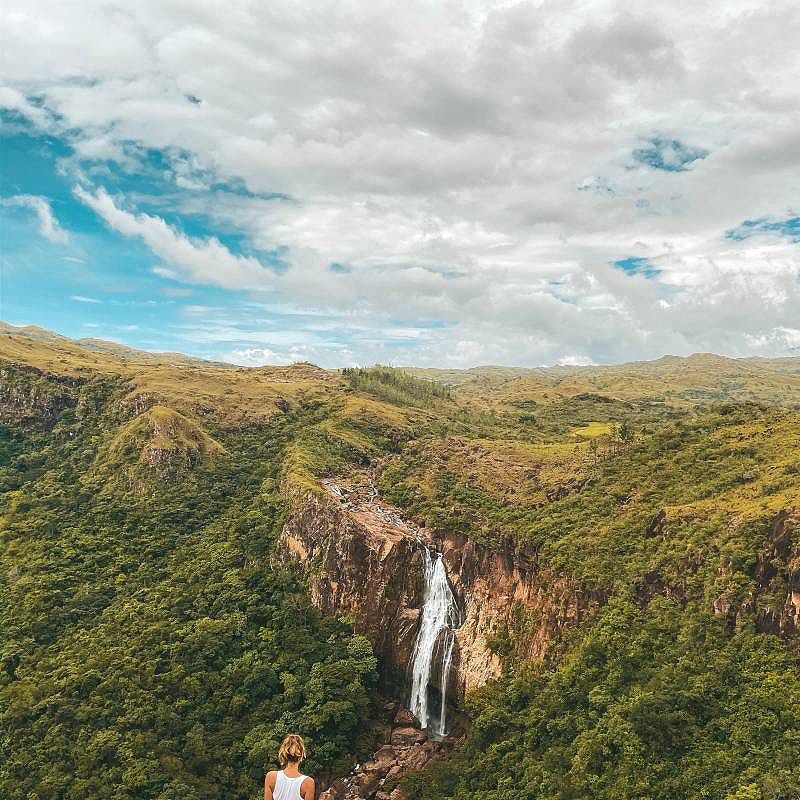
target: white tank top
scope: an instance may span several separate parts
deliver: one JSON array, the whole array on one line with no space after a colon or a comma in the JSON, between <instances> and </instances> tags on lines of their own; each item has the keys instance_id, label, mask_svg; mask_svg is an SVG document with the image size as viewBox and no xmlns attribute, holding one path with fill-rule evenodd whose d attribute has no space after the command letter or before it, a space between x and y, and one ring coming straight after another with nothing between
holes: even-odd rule
<instances>
[{"instance_id":1,"label":"white tank top","mask_svg":"<svg viewBox=\"0 0 800 800\"><path fill-rule=\"evenodd\" d=\"M307 776L301 774L293 778L286 776L283 770L277 771L275 788L273 791L273 796L274 800L302 800L302 796L300 790L303 782Z\"/></svg>"}]
</instances>

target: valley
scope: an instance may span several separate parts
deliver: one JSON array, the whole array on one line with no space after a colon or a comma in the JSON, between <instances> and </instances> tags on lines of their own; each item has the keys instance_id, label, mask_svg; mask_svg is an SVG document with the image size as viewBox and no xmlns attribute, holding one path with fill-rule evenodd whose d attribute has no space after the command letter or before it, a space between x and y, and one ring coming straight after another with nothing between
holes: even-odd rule
<instances>
[{"instance_id":1,"label":"valley","mask_svg":"<svg viewBox=\"0 0 800 800\"><path fill-rule=\"evenodd\" d=\"M800 793L800 532L800 359L728 359L707 354L609 367L447 370L350 369L332 373L309 364L246 369L7 326L0 329L0 529L3 545L3 717L6 797L13 798L254 798L281 736L298 729L309 741L309 763L328 799L360 798L441 800L535 798L786 800ZM414 659L426 623L427 665ZM435 585L444 606L424 611ZM408 707L426 715L427 732Z\"/></svg>"}]
</instances>

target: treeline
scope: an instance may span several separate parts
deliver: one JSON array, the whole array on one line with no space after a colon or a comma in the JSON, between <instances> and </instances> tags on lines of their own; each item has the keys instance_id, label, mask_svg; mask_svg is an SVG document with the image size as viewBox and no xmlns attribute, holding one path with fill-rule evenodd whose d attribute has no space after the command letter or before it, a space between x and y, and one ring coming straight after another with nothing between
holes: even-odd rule
<instances>
[{"instance_id":1,"label":"treeline","mask_svg":"<svg viewBox=\"0 0 800 800\"><path fill-rule=\"evenodd\" d=\"M400 405L432 406L439 402L452 399L452 389L446 385L436 381L417 378L400 369L378 365L366 368L345 368L341 372L353 388L368 393L388 402Z\"/></svg>"}]
</instances>

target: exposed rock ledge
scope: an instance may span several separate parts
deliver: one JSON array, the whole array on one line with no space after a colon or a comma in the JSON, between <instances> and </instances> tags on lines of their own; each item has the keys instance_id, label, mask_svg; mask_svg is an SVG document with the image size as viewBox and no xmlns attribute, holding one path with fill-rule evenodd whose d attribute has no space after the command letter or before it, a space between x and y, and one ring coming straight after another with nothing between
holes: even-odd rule
<instances>
[{"instance_id":1,"label":"exposed rock ledge","mask_svg":"<svg viewBox=\"0 0 800 800\"><path fill-rule=\"evenodd\" d=\"M500 675L502 664L499 654L507 630L513 630L516 653L530 659L542 659L549 641L565 628L574 625L599 605L603 598L580 591L573 583L540 567L535 554L515 551L510 547L495 549L470 541L460 534L437 535L404 519L400 511L382 500L369 482L348 484L330 479L323 482L324 493L309 493L296 507L283 529L279 550L307 565L312 602L326 614L352 616L357 631L368 636L387 666L407 671L414 643L422 597L422 545L441 551L451 584L464 613L464 623L458 630L449 695L458 702L466 692Z\"/></svg>"},{"instance_id":2,"label":"exposed rock ledge","mask_svg":"<svg viewBox=\"0 0 800 800\"><path fill-rule=\"evenodd\" d=\"M431 762L443 758L459 744L459 739L453 736L446 742L431 741L419 728L411 712L404 708L398 708L397 704L389 703L384 710L388 715L385 723L381 728L379 739L380 747L365 763L356 765L349 776L338 778L320 794L319 800L408 800L403 791L394 784L407 773L421 769Z\"/></svg>"}]
</instances>

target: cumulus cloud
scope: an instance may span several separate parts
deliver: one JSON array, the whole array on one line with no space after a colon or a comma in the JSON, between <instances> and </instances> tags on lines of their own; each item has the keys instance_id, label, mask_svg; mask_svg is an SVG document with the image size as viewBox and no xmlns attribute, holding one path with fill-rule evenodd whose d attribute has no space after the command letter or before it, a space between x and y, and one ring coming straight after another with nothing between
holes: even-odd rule
<instances>
[{"instance_id":1,"label":"cumulus cloud","mask_svg":"<svg viewBox=\"0 0 800 800\"><path fill-rule=\"evenodd\" d=\"M171 167L175 187L167 208L243 233L256 251L280 251L290 268L280 275L254 258L235 254L216 237L190 237L156 213L141 213L133 201L83 183L75 193L117 232L144 241L162 263L152 271L163 278L271 295L278 310L300 307L328 321L336 335L308 334L305 322L284 332L324 364L348 359L461 365L482 362L544 363L621 360L706 349L738 354L789 352L800 301L798 243L790 236L725 237L750 220L796 220L800 67L793 35L800 25L800 5L730 0L724 10L683 0L669 3L568 0L508 3L228 3L143 0L136 3L9 1L3 10L7 44L0 58L7 88L0 100L49 132L70 137L79 162L108 158L135 170L135 147L161 150ZM293 357L259 321L213 327L233 360ZM248 190L229 193L213 187L227 181Z\"/></svg>"},{"instance_id":2,"label":"cumulus cloud","mask_svg":"<svg viewBox=\"0 0 800 800\"><path fill-rule=\"evenodd\" d=\"M67 232L61 228L53 213L49 200L44 197L32 195L16 195L0 199L0 203L7 206L14 206L28 208L36 215L41 235L53 243L66 243L69 239Z\"/></svg>"},{"instance_id":3,"label":"cumulus cloud","mask_svg":"<svg viewBox=\"0 0 800 800\"><path fill-rule=\"evenodd\" d=\"M30 120L41 127L45 127L51 124L52 120L47 111L29 101L23 92L10 86L4 86L0 85L0 107L8 112L12 112Z\"/></svg>"}]
</instances>

